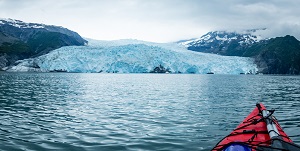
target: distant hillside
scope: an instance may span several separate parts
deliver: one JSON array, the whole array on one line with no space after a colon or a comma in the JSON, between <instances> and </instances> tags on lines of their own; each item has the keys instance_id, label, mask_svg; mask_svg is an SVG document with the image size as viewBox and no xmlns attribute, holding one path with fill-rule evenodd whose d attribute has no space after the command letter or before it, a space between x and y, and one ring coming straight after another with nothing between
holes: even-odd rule
<instances>
[{"instance_id":1,"label":"distant hillside","mask_svg":"<svg viewBox=\"0 0 300 151\"><path fill-rule=\"evenodd\" d=\"M298 41L295 37L287 35L287 36L283 37L279 37L257 43L252 46L246 50L246 52L244 56L250 56L255 57L255 61L262 73L273 74L300 74L300 41Z\"/></svg>"},{"instance_id":2,"label":"distant hillside","mask_svg":"<svg viewBox=\"0 0 300 151\"><path fill-rule=\"evenodd\" d=\"M219 32L210 32L200 38L186 41L181 41L180 43L186 46L190 50L209 53L213 53L228 56L235 56L250 57L255 58L255 62L259 68L259 72L266 74L300 74L300 42L294 37L288 35L284 37L280 37L269 39L263 39L254 35L250 32L243 34L236 33L232 32Z\"/></svg>"},{"instance_id":3,"label":"distant hillside","mask_svg":"<svg viewBox=\"0 0 300 151\"><path fill-rule=\"evenodd\" d=\"M6 66L13 64L16 60L28 58L45 54L55 49L65 46L75 45L78 46L83 45L87 42L78 34L65 28L56 26L51 26L42 24L30 23L26 23L18 20L8 19L0 19L0 69Z\"/></svg>"}]
</instances>

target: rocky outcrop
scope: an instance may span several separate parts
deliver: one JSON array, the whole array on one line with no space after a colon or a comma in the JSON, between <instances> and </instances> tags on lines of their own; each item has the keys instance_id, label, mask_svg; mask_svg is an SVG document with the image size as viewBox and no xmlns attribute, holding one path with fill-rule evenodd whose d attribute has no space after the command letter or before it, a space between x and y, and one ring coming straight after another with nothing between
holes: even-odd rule
<instances>
[{"instance_id":1,"label":"rocky outcrop","mask_svg":"<svg viewBox=\"0 0 300 151\"><path fill-rule=\"evenodd\" d=\"M152 73L168 73L172 72L168 69L167 69L161 65L157 66L159 67L155 67L152 71L149 72Z\"/></svg>"}]
</instances>

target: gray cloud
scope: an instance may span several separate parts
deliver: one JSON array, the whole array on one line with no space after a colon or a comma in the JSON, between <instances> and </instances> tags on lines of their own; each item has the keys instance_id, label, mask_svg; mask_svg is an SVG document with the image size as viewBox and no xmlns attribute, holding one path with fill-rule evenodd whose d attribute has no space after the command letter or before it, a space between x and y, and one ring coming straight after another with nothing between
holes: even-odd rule
<instances>
[{"instance_id":1,"label":"gray cloud","mask_svg":"<svg viewBox=\"0 0 300 151\"><path fill-rule=\"evenodd\" d=\"M41 22L47 24L53 24L66 27L76 31L80 34L87 37L99 39L108 39L131 38L161 42L181 40L200 36L211 30L237 30L259 28L267 27L268 30L258 33L266 37L273 36L283 36L287 34L295 36L300 40L300 11L298 7L300 4L300 0L253 0L249 1L241 0L228 0L224 1L218 0L212 0L208 1L202 0L153 0L149 1L143 0L49 0L0 0L0 16L4 18L13 18L31 22Z\"/></svg>"}]
</instances>

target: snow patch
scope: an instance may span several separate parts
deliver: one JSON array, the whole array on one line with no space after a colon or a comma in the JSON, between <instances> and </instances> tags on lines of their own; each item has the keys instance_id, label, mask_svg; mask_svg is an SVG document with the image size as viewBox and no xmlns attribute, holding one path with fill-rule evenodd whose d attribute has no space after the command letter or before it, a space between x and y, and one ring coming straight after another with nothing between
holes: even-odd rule
<instances>
[{"instance_id":1,"label":"snow patch","mask_svg":"<svg viewBox=\"0 0 300 151\"><path fill-rule=\"evenodd\" d=\"M6 24L19 28L45 28L45 25L43 24L27 23L24 22L19 20L12 19L0 18L0 24Z\"/></svg>"},{"instance_id":2,"label":"snow patch","mask_svg":"<svg viewBox=\"0 0 300 151\"><path fill-rule=\"evenodd\" d=\"M190 47L191 46L195 47L200 46L204 46L208 44L213 43L217 41L221 41L222 43L227 41L229 42L233 40L239 40L239 43L242 44L246 43L247 44L251 44L255 42L258 42L263 39L261 36L256 34L256 31L258 30L248 30L242 33L240 32L233 32L235 31L230 32L220 31L210 32L204 35L199 38L186 41L179 43L182 45L186 47ZM262 30L264 30L263 28Z\"/></svg>"},{"instance_id":3,"label":"snow patch","mask_svg":"<svg viewBox=\"0 0 300 151\"><path fill-rule=\"evenodd\" d=\"M227 36L222 38L218 36L216 36L216 39L220 41L227 41L229 39L225 37L227 37Z\"/></svg>"}]
</instances>

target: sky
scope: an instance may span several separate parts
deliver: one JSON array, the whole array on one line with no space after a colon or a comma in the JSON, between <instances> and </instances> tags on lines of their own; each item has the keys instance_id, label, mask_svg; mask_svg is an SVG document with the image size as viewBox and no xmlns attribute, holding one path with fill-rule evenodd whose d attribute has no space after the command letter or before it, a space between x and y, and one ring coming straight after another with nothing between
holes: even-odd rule
<instances>
[{"instance_id":1,"label":"sky","mask_svg":"<svg viewBox=\"0 0 300 151\"><path fill-rule=\"evenodd\" d=\"M156 42L171 42L200 37L210 31L223 30L236 31L240 31L248 29L267 28L266 30L256 33L265 38L289 35L295 36L299 41L300 37L300 0L0 0L0 18L10 18L30 22L61 26L77 32L83 37L101 40L134 39Z\"/></svg>"}]
</instances>

